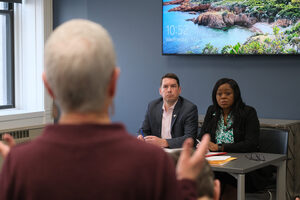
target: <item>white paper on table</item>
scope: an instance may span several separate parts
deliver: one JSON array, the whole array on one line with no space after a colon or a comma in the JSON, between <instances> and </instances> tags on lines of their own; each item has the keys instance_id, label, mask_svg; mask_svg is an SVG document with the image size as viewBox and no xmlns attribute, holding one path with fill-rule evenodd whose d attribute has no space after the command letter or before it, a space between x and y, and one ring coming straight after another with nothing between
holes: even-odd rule
<instances>
[{"instance_id":1,"label":"white paper on table","mask_svg":"<svg viewBox=\"0 0 300 200\"><path fill-rule=\"evenodd\" d=\"M211 157L207 157L205 158L209 161L223 161L231 157L232 156L209 156Z\"/></svg>"}]
</instances>

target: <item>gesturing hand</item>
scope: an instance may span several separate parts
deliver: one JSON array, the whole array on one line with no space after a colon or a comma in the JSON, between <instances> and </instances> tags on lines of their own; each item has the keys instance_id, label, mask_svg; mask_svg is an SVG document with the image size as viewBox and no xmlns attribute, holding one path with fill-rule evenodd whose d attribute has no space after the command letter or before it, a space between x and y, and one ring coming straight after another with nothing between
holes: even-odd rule
<instances>
[{"instance_id":1,"label":"gesturing hand","mask_svg":"<svg viewBox=\"0 0 300 200\"><path fill-rule=\"evenodd\" d=\"M207 153L208 149L208 145L210 140L210 136L206 133L202 138L200 146L196 149L194 153L192 155L193 140L190 138L186 139L183 145L183 149L179 158L176 171L178 180L184 179L188 179L195 180L198 176L202 169L203 162L205 158L205 154Z\"/></svg>"},{"instance_id":2,"label":"gesturing hand","mask_svg":"<svg viewBox=\"0 0 300 200\"><path fill-rule=\"evenodd\" d=\"M13 138L10 134L5 134L3 135L2 136L2 140L7 143L8 144L6 144L2 142L0 142L0 154L3 158L4 159L5 159L10 150L10 148L14 146L15 144L15 142Z\"/></svg>"}]
</instances>

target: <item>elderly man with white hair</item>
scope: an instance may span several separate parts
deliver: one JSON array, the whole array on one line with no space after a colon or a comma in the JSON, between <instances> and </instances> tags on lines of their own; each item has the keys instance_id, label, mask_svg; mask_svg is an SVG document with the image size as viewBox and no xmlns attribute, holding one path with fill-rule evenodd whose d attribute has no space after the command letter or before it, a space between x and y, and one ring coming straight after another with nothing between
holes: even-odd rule
<instances>
[{"instance_id":1,"label":"elderly man with white hair","mask_svg":"<svg viewBox=\"0 0 300 200\"><path fill-rule=\"evenodd\" d=\"M0 144L0 153L6 158L0 176L0 199L45 200L72 199L100 199L115 200L124 199L141 200L196 199L196 189L195 180L200 172L204 157L208 147L209 136L205 136L201 143L201 147L192 154L192 140L188 140L183 144L184 149L179 159L176 170L171 159L161 148L139 141L128 133L122 124L112 123L110 119L110 110L115 94L119 70L116 66L114 48L109 35L103 27L95 23L85 20L72 20L58 27L49 38L45 46L45 72L43 76L45 86L50 94L60 106L62 114L58 125L47 125L41 136L31 142L10 147L13 143L13 139L7 135L3 138L11 145Z\"/></svg>"}]
</instances>

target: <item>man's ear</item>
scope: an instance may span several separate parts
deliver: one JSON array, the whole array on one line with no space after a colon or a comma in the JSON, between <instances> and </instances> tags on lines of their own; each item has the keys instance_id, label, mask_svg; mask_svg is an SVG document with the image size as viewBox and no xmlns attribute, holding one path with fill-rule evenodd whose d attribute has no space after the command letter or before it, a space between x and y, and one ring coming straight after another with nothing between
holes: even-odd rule
<instances>
[{"instance_id":1,"label":"man's ear","mask_svg":"<svg viewBox=\"0 0 300 200\"><path fill-rule=\"evenodd\" d=\"M219 190L221 190L220 181L217 179L215 179L214 182L214 200L219 200L221 191Z\"/></svg>"},{"instance_id":2,"label":"man's ear","mask_svg":"<svg viewBox=\"0 0 300 200\"><path fill-rule=\"evenodd\" d=\"M159 91L159 93L162 97L162 90L160 86Z\"/></svg>"},{"instance_id":3,"label":"man's ear","mask_svg":"<svg viewBox=\"0 0 300 200\"><path fill-rule=\"evenodd\" d=\"M117 88L117 83L119 76L120 72L120 68L119 67L115 67L112 74L109 86L108 87L108 93L109 97L113 98L115 95Z\"/></svg>"},{"instance_id":4,"label":"man's ear","mask_svg":"<svg viewBox=\"0 0 300 200\"><path fill-rule=\"evenodd\" d=\"M54 99L55 99L55 98L54 94L47 81L47 79L44 71L42 75L42 76L45 87L47 90L50 96Z\"/></svg>"}]
</instances>

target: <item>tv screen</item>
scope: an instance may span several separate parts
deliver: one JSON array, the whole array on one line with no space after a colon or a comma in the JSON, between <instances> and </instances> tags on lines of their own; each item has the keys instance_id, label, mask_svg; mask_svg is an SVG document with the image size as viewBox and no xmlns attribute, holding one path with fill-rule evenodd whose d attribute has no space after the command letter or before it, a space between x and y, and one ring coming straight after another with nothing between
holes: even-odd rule
<instances>
[{"instance_id":1,"label":"tv screen","mask_svg":"<svg viewBox=\"0 0 300 200\"><path fill-rule=\"evenodd\" d=\"M222 55L234 54L241 55L300 55L300 0L176 0L172 1L168 0L163 0L163 28L162 51L163 55L174 54Z\"/></svg>"}]
</instances>

